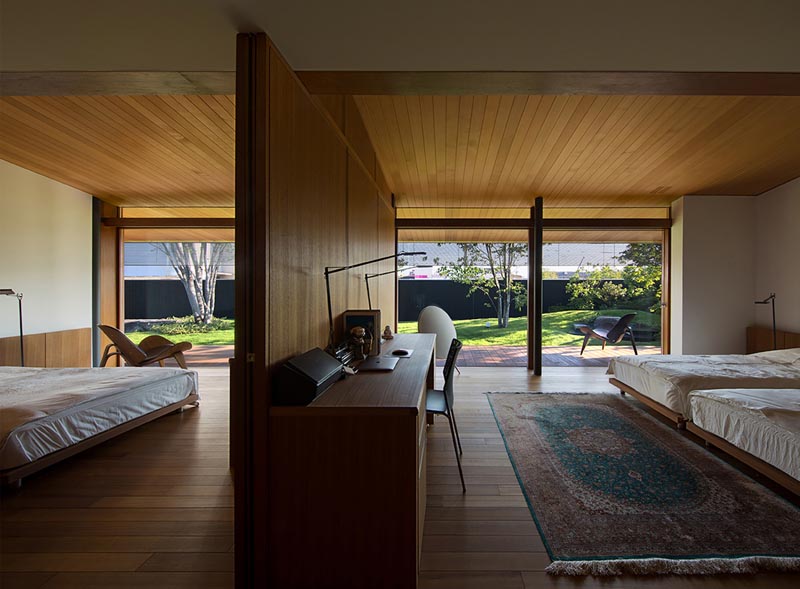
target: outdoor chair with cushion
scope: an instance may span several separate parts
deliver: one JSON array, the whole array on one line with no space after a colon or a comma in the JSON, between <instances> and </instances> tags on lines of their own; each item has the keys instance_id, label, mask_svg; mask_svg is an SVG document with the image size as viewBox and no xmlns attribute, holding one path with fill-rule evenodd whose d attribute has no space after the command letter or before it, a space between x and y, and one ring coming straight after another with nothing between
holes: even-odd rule
<instances>
[{"instance_id":1,"label":"outdoor chair with cushion","mask_svg":"<svg viewBox=\"0 0 800 589\"><path fill-rule=\"evenodd\" d=\"M580 354L582 355L590 339L596 339L602 341L602 350L607 342L614 343L619 343L626 334L629 335L635 356L638 355L635 339L630 324L637 314L631 313L620 318L601 316L597 317L593 326L583 326L579 327L580 331L585 335Z\"/></svg>"},{"instance_id":2,"label":"outdoor chair with cushion","mask_svg":"<svg viewBox=\"0 0 800 589\"><path fill-rule=\"evenodd\" d=\"M463 344L457 339L453 338L450 344L443 372L444 378L444 386L442 390L434 389L428 389L426 399L426 410L428 414L437 415L442 415L447 418L449 424L463 492L466 491L460 457L462 453L459 434L453 410L454 402L453 375L456 361Z\"/></svg>"},{"instance_id":3,"label":"outdoor chair with cushion","mask_svg":"<svg viewBox=\"0 0 800 589\"><path fill-rule=\"evenodd\" d=\"M100 367L105 367L108 360L115 355L120 356L129 366L140 367L156 363L163 367L166 359L173 358L181 368L188 369L182 352L190 350L193 345L189 342L175 343L158 335L152 335L145 338L137 345L122 332L114 327L106 325L99 325L100 330L113 342L106 346L100 363Z\"/></svg>"}]
</instances>

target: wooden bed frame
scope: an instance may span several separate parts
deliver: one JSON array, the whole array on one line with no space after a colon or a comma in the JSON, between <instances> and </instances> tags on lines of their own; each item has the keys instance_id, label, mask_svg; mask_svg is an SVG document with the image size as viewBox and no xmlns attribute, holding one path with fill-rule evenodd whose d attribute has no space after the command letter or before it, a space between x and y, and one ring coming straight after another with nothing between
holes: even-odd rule
<instances>
[{"instance_id":1,"label":"wooden bed frame","mask_svg":"<svg viewBox=\"0 0 800 589\"><path fill-rule=\"evenodd\" d=\"M622 395L629 394L650 408L664 416L675 423L677 428L681 430L686 429L687 419L683 415L672 410L664 405L641 393L615 378L610 378L609 381L613 386L617 387Z\"/></svg>"},{"instance_id":2,"label":"wooden bed frame","mask_svg":"<svg viewBox=\"0 0 800 589\"><path fill-rule=\"evenodd\" d=\"M199 396L195 391L184 399L97 434L87 439L48 455L44 456L33 462L0 472L0 485L4 486L13 485L19 486L23 477L28 476L42 469L52 465L106 441L170 413L182 411L186 405L199 406Z\"/></svg>"},{"instance_id":3,"label":"wooden bed frame","mask_svg":"<svg viewBox=\"0 0 800 589\"><path fill-rule=\"evenodd\" d=\"M732 457L752 468L793 493L800 496L800 482L781 470L773 466L759 458L735 446L726 440L712 433L702 429L692 422L688 422L687 426L689 431L703 439L707 445L711 445L716 447Z\"/></svg>"},{"instance_id":4,"label":"wooden bed frame","mask_svg":"<svg viewBox=\"0 0 800 589\"><path fill-rule=\"evenodd\" d=\"M700 428L681 414L674 411L660 403L644 395L628 385L614 378L610 378L609 382L620 390L621 395L629 394L647 406L675 423L678 429L687 430L701 438L709 445L714 446L760 473L795 494L800 496L800 482L779 469L735 446L721 437Z\"/></svg>"}]
</instances>

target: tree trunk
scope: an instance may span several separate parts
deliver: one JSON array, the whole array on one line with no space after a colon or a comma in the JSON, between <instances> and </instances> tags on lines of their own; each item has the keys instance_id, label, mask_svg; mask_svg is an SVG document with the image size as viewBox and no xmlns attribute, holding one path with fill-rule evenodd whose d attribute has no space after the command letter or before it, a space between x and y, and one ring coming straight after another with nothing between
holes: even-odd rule
<instances>
[{"instance_id":1,"label":"tree trunk","mask_svg":"<svg viewBox=\"0 0 800 589\"><path fill-rule=\"evenodd\" d=\"M210 324L213 318L217 277L224 253L230 248L230 244L210 243L163 243L155 246L166 254L172 266L183 285L190 305L195 322L202 324Z\"/></svg>"}]
</instances>

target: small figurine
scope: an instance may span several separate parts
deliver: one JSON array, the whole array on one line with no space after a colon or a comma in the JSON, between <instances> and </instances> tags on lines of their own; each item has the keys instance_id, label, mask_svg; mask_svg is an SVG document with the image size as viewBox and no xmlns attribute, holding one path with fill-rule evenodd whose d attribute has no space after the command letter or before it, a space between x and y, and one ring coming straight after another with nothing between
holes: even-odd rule
<instances>
[{"instance_id":1,"label":"small figurine","mask_svg":"<svg viewBox=\"0 0 800 589\"><path fill-rule=\"evenodd\" d=\"M350 331L350 336L347 344L354 354L354 361L362 360L367 357L364 350L366 342L365 337L367 332L365 328L360 326L355 326Z\"/></svg>"},{"instance_id":2,"label":"small figurine","mask_svg":"<svg viewBox=\"0 0 800 589\"><path fill-rule=\"evenodd\" d=\"M394 338L390 325L386 325L382 335L383 339L387 340L392 339Z\"/></svg>"}]
</instances>

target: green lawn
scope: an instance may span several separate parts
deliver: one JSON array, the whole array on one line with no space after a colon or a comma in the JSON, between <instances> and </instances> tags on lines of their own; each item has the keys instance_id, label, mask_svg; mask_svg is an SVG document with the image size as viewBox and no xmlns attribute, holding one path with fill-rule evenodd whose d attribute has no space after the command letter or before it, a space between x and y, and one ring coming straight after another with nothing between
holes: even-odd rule
<instances>
[{"instance_id":1,"label":"green lawn","mask_svg":"<svg viewBox=\"0 0 800 589\"><path fill-rule=\"evenodd\" d=\"M620 309L613 310L593 311L570 310L543 314L543 346L560 346L581 345L583 337L569 333L574 323L589 323L599 314L610 316L620 316L633 312L638 313L633 323L658 328L660 324L660 316L643 311ZM496 318L492 318L454 321L460 339L465 345L480 346L526 346L526 317L511 318L508 329L497 328ZM234 345L234 331L233 327L212 332L164 336L173 341L188 341L197 346L204 345ZM399 333L416 333L417 323L413 321L399 323ZM135 332L126 334L137 344L153 332Z\"/></svg>"},{"instance_id":2,"label":"green lawn","mask_svg":"<svg viewBox=\"0 0 800 589\"><path fill-rule=\"evenodd\" d=\"M633 312L638 313L633 323L657 328L660 324L660 316L645 311L614 309L615 310L592 311L570 310L543 314L543 346L562 346L581 345L584 336L569 334L574 323L589 323L599 314L606 316L621 316ZM527 346L527 319L523 317L509 319L509 328L498 328L496 318L461 320L454 321L459 338L464 345L481 346ZM418 323L414 321L399 323L399 333L416 333Z\"/></svg>"},{"instance_id":3,"label":"green lawn","mask_svg":"<svg viewBox=\"0 0 800 589\"><path fill-rule=\"evenodd\" d=\"M234 345L234 329L230 328L211 332L176 335L168 335L162 336L174 342L181 342L186 341L191 342L194 346L205 345ZM138 344L141 340L150 335L154 335L154 332L134 332L126 334L131 340Z\"/></svg>"}]
</instances>

